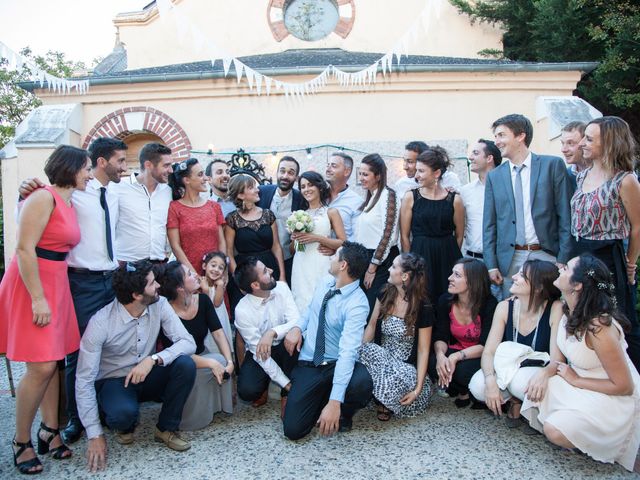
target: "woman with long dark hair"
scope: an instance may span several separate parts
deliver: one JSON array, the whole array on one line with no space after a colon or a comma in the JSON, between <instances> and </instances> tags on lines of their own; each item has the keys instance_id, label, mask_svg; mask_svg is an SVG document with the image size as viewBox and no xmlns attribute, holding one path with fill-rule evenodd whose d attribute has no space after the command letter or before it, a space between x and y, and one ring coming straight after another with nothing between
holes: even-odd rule
<instances>
[{"instance_id":1,"label":"woman with long dark hair","mask_svg":"<svg viewBox=\"0 0 640 480\"><path fill-rule=\"evenodd\" d=\"M627 336L628 352L636 368L640 371L640 326L635 308L636 263L640 252L640 184L634 172L636 149L636 144L628 124L619 117L605 116L591 121L587 126L581 143L584 159L591 162L591 167L577 174L577 187L571 202L571 231L576 240L576 254L590 252L605 263L614 276L618 306L632 324ZM624 242L627 238L629 242L626 252Z\"/></svg>"},{"instance_id":2,"label":"woman with long dark hair","mask_svg":"<svg viewBox=\"0 0 640 480\"><path fill-rule=\"evenodd\" d=\"M295 242L304 245L304 251L294 251L291 284L291 289L297 306L300 312L304 312L310 303L318 281L327 274L330 262L330 257L322 254L317 250L320 245L337 251L342 244L346 237L342 219L337 209L327 207L330 197L330 186L318 172L306 171L300 175L298 183L300 192L308 204L307 213L312 217L314 226L311 233L295 232L291 234L292 244L291 248L295 250Z\"/></svg>"},{"instance_id":3,"label":"woman with long dark hair","mask_svg":"<svg viewBox=\"0 0 640 480\"><path fill-rule=\"evenodd\" d=\"M502 416L502 403L510 402L506 419L507 427L514 428L522 426L524 433L531 433L530 427L522 422L520 411L526 392L530 386L538 382L543 373L544 361L535 361L518 365L505 388L499 388L494 361L498 346L509 341L528 347L534 352L551 353L555 344L555 338L562 312L562 304L559 300L560 292L553 283L558 277L558 269L554 263L536 259L526 261L519 272L513 276L513 283L510 289L512 297L499 303L496 309L490 332L483 350L481 360L481 369L472 378L469 385L470 393L478 400L486 403L487 407L497 416Z\"/></svg>"},{"instance_id":4,"label":"woman with long dark hair","mask_svg":"<svg viewBox=\"0 0 640 480\"><path fill-rule=\"evenodd\" d=\"M554 283L561 291L565 300L564 314L556 338L557 347L552 353L552 362L545 370L546 374L538 387L527 393L529 400L523 405L523 415L553 443L567 449L576 448L601 462L615 462L632 471L640 443L640 378L627 353L624 330L628 331L629 323L616 306L615 295L616 287L611 281L610 272L604 263L591 254L584 254L569 261L567 267L562 269L559 277Z\"/></svg>"},{"instance_id":5,"label":"woman with long dark hair","mask_svg":"<svg viewBox=\"0 0 640 480\"><path fill-rule=\"evenodd\" d=\"M62 145L55 149L46 162L44 170L51 184L32 193L21 207L16 251L0 285L0 352L5 352L8 359L26 363L26 371L19 383L16 394L16 431L12 445L14 464L21 474L37 474L42 472L42 465L35 453L31 441L31 429L37 410L41 410L42 420L37 434L39 455L49 453L56 460L69 458L72 452L62 441L58 428L58 411L59 389L58 362L79 348L80 336L69 286L66 257L70 249L80 241L80 232L72 198L74 190L84 190L92 177L90 160L86 151L72 146Z\"/></svg>"},{"instance_id":6,"label":"woman with long dark hair","mask_svg":"<svg viewBox=\"0 0 640 480\"><path fill-rule=\"evenodd\" d=\"M457 397L454 404L459 408L466 407L471 403L468 387L471 378L480 368L480 359L490 330L497 301L491 294L488 270L482 261L470 258L462 258L455 264L449 277L448 292L440 297L437 309L437 320L434 330L434 349L429 364L429 374L450 397Z\"/></svg>"},{"instance_id":7,"label":"woman with long dark hair","mask_svg":"<svg viewBox=\"0 0 640 480\"><path fill-rule=\"evenodd\" d=\"M380 405L378 411L378 420L388 421L392 413L400 417L413 416L423 412L429 405L432 393L432 385L427 375L427 370L433 321L433 314L426 297L426 281L423 260L415 254L405 253L395 258L389 270L388 284L382 288L376 301L370 322L366 328L360 353L360 361L368 370L372 378L374 387L373 392Z\"/></svg>"},{"instance_id":8,"label":"woman with long dark hair","mask_svg":"<svg viewBox=\"0 0 640 480\"><path fill-rule=\"evenodd\" d=\"M366 197L360 208L361 213L357 218L354 240L367 248L371 255L370 264L363 278L363 286L369 302L370 308L373 309L379 290L385 285L389 276L389 269L393 261L398 254L397 242L398 234L398 223L400 208L400 202L394 190L387 186L387 168L385 162L379 154L373 153L362 158L358 173L360 185L366 190Z\"/></svg>"},{"instance_id":9,"label":"woman with long dark hair","mask_svg":"<svg viewBox=\"0 0 640 480\"><path fill-rule=\"evenodd\" d=\"M442 187L442 177L451 164L447 151L438 146L430 147L418 156L415 177L420 187L407 192L402 200L402 205L400 221L401 227L401 244L403 252L410 251L416 253L424 258L427 270L429 299L436 305L441 295L447 291L449 275L454 264L462 255L460 249L464 236L464 205L459 195Z\"/></svg>"},{"instance_id":10,"label":"woman with long dark hair","mask_svg":"<svg viewBox=\"0 0 640 480\"><path fill-rule=\"evenodd\" d=\"M200 194L207 191L208 178L197 159L192 158L173 165L173 172L169 177L169 184L172 188L173 200L170 204L167 221L167 235L173 252L177 260L199 275L203 276L202 259L209 251L226 250L226 243L223 229L225 221L220 205L216 202L202 198Z\"/></svg>"},{"instance_id":11,"label":"woman with long dark hair","mask_svg":"<svg viewBox=\"0 0 640 480\"><path fill-rule=\"evenodd\" d=\"M179 262L173 261L156 268L156 280L160 284L159 293L167 299L189 333L196 343L196 352L191 356L197 368L196 380L192 390L183 408L180 430L190 431L201 429L211 423L214 414L221 411L229 414L233 412L232 391L232 382L229 377L235 371L229 342L217 316L214 306L207 294L197 292L200 286L195 272ZM220 354L206 351L205 341L210 332ZM166 349L171 344L170 340L161 333L160 341Z\"/></svg>"}]
</instances>

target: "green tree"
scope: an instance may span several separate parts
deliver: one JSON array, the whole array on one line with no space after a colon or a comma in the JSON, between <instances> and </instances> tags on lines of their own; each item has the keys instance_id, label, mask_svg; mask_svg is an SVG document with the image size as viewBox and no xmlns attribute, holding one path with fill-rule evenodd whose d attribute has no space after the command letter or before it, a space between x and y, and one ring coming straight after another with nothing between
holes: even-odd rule
<instances>
[{"instance_id":1,"label":"green tree","mask_svg":"<svg viewBox=\"0 0 640 480\"><path fill-rule=\"evenodd\" d=\"M640 6L637 1L625 0L450 0L460 11L469 15L474 20L496 24L504 29L503 42L503 52L497 53L511 60L549 62L578 61L598 61L599 65L595 71L585 77L578 85L578 94L606 114L619 115L628 121L636 135L640 137Z\"/></svg>"},{"instance_id":2,"label":"green tree","mask_svg":"<svg viewBox=\"0 0 640 480\"><path fill-rule=\"evenodd\" d=\"M9 70L6 58L0 58L0 149L14 137L16 126L25 118L30 111L41 105L41 101L33 94L26 91L19 86L20 83L31 79L31 70L25 65L19 70ZM34 55L30 48L26 46L19 54L28 59L38 67L50 74L63 78L70 78L74 71L86 69L85 65L81 62L75 62L67 59L64 53L55 51L49 51L44 56Z\"/></svg>"}]
</instances>

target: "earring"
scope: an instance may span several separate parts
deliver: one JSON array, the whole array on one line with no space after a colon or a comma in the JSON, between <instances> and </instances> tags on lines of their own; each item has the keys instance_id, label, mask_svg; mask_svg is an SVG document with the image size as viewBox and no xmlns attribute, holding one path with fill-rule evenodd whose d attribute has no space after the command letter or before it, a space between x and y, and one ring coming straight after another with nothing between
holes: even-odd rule
<instances>
[{"instance_id":1,"label":"earring","mask_svg":"<svg viewBox=\"0 0 640 480\"><path fill-rule=\"evenodd\" d=\"M242 210L245 211L246 211L246 205L244 200L242 200Z\"/></svg>"},{"instance_id":2,"label":"earring","mask_svg":"<svg viewBox=\"0 0 640 480\"><path fill-rule=\"evenodd\" d=\"M402 284L401 284L403 289L406 290L406 285L405 280L406 279L402 278Z\"/></svg>"}]
</instances>

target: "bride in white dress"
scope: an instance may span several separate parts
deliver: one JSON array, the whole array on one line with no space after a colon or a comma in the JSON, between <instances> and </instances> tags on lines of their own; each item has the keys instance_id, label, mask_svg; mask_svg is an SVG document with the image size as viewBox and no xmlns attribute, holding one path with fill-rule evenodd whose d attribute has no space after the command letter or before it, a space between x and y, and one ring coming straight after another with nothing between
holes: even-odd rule
<instances>
[{"instance_id":1,"label":"bride in white dress","mask_svg":"<svg viewBox=\"0 0 640 480\"><path fill-rule=\"evenodd\" d=\"M311 171L306 171L300 175L298 183L299 190L309 205L307 212L313 217L314 227L312 233L304 233L296 232L292 234L291 248L295 248L293 240L305 246L305 251L295 251L292 270L291 289L297 306L301 314L305 311L311 301L318 280L328 274L330 257L322 254L318 250L319 244L336 251L341 246L346 237L342 220L339 213L336 209L327 207L331 188L319 173Z\"/></svg>"}]
</instances>

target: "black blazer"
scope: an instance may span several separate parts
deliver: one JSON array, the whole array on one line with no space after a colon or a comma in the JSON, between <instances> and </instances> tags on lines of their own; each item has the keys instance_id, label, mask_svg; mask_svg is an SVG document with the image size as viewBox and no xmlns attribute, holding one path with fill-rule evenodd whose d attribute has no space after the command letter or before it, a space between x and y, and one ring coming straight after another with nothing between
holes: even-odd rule
<instances>
[{"instance_id":1,"label":"black blazer","mask_svg":"<svg viewBox=\"0 0 640 480\"><path fill-rule=\"evenodd\" d=\"M453 297L450 293L444 293L439 299L436 316L436 321L433 334L433 342L442 341L449 345L451 338L449 313L450 313ZM480 309L479 313L481 321L481 332L479 344L484 345L487 339L491 327L494 314L497 305L497 301L493 295L489 295Z\"/></svg>"},{"instance_id":2,"label":"black blazer","mask_svg":"<svg viewBox=\"0 0 640 480\"><path fill-rule=\"evenodd\" d=\"M278 185L270 184L268 185L259 185L259 193L260 199L257 206L264 209L269 209ZM292 201L292 211L307 209L307 203L304 199L299 191L295 188L292 189L293 196Z\"/></svg>"}]
</instances>

